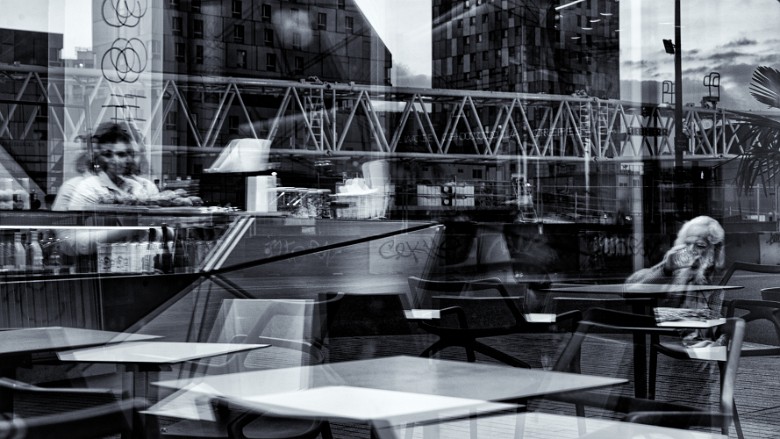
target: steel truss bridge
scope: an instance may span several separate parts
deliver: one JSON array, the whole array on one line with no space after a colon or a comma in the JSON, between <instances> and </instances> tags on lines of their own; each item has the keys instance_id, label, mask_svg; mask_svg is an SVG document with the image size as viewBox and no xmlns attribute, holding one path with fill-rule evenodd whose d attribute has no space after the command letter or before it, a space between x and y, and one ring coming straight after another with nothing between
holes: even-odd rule
<instances>
[{"instance_id":1,"label":"steel truss bridge","mask_svg":"<svg viewBox=\"0 0 780 439\"><path fill-rule=\"evenodd\" d=\"M234 137L270 138L273 153L291 154L407 157L434 159L517 159L518 155L531 159L581 160L608 159L631 161L643 158L673 159L675 123L672 106L600 99L591 97L462 90L412 88L335 83L160 74L143 75L134 83L117 83L106 80L99 70L11 65L0 65L0 142L34 140L40 137L35 128L44 119L48 126L47 140L71 140L103 121L118 118L136 121L148 147L169 148L171 132L190 150L219 150ZM755 115L726 110L685 106L683 128L689 138L686 159L729 159L749 150L755 137L741 135L740 126L753 123Z\"/></svg>"}]
</instances>

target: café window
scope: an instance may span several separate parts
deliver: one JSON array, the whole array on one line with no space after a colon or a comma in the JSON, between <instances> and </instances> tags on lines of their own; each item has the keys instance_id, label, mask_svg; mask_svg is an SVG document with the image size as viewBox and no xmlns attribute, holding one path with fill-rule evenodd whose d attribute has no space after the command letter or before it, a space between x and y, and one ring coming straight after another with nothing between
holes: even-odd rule
<instances>
[{"instance_id":1,"label":"caf\u00e9 window","mask_svg":"<svg viewBox=\"0 0 780 439\"><path fill-rule=\"evenodd\" d=\"M271 72L275 72L277 69L277 59L275 54L269 54L271 53L267 54L266 55L266 70Z\"/></svg>"},{"instance_id":2,"label":"caf\u00e9 window","mask_svg":"<svg viewBox=\"0 0 780 439\"><path fill-rule=\"evenodd\" d=\"M233 37L233 41L237 43L244 43L244 26L242 25L238 25L238 24L234 26Z\"/></svg>"},{"instance_id":3,"label":"caf\u00e9 window","mask_svg":"<svg viewBox=\"0 0 780 439\"><path fill-rule=\"evenodd\" d=\"M186 52L185 45L184 43L180 43L176 42L174 46L174 52L175 60L178 62L185 62L186 58Z\"/></svg>"},{"instance_id":4,"label":"caf\u00e9 window","mask_svg":"<svg viewBox=\"0 0 780 439\"><path fill-rule=\"evenodd\" d=\"M203 45L196 45L195 50L195 63L198 64L203 64L204 58L204 49Z\"/></svg>"},{"instance_id":5,"label":"caf\u00e9 window","mask_svg":"<svg viewBox=\"0 0 780 439\"><path fill-rule=\"evenodd\" d=\"M196 38L203 38L203 33L204 25L203 20L199 19L195 19L193 22L193 37Z\"/></svg>"},{"instance_id":6,"label":"caf\u00e9 window","mask_svg":"<svg viewBox=\"0 0 780 439\"><path fill-rule=\"evenodd\" d=\"M264 29L264 45L268 47L273 47L274 45L274 31L271 29Z\"/></svg>"},{"instance_id":7,"label":"caf\u00e9 window","mask_svg":"<svg viewBox=\"0 0 780 439\"><path fill-rule=\"evenodd\" d=\"M175 17L172 17L172 26L171 28L173 35L181 35L182 33L182 18L177 16L173 16Z\"/></svg>"},{"instance_id":8,"label":"caf\u00e9 window","mask_svg":"<svg viewBox=\"0 0 780 439\"><path fill-rule=\"evenodd\" d=\"M237 50L237 59L236 66L239 68L246 68L247 66L247 51L242 49L238 49L240 50Z\"/></svg>"},{"instance_id":9,"label":"caf\u00e9 window","mask_svg":"<svg viewBox=\"0 0 780 439\"><path fill-rule=\"evenodd\" d=\"M261 7L261 17L263 21L270 21L272 17L272 10L271 5L265 4L264 3Z\"/></svg>"},{"instance_id":10,"label":"caf\u00e9 window","mask_svg":"<svg viewBox=\"0 0 780 439\"><path fill-rule=\"evenodd\" d=\"M319 30L327 30L327 14L325 13L318 13L318 17L317 24Z\"/></svg>"}]
</instances>

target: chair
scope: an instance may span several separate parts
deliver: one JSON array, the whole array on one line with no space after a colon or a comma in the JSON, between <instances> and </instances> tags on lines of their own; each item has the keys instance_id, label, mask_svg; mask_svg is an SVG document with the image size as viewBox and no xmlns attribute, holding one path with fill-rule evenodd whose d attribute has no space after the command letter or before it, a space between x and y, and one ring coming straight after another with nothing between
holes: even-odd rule
<instances>
[{"instance_id":1,"label":"chair","mask_svg":"<svg viewBox=\"0 0 780 439\"><path fill-rule=\"evenodd\" d=\"M596 407L626 414L624 420L632 422L647 423L680 428L701 427L718 427L726 435L732 422L734 413L734 390L737 370L746 323L740 318L729 318L724 325L717 327L727 340L727 357L725 362L721 363L721 387L718 409L713 412L701 410L687 405L619 395L613 395L589 391L571 393L548 397L551 399L573 403L577 406L578 414L584 414L583 407L587 406ZM654 317L596 308L586 312L576 331L563 351L554 369L560 371L570 371L572 362L576 360L586 339L596 331L600 337L605 332L630 334L637 333L642 334L671 335L674 331L656 326Z\"/></svg>"},{"instance_id":2,"label":"chair","mask_svg":"<svg viewBox=\"0 0 780 439\"><path fill-rule=\"evenodd\" d=\"M750 295L759 290L763 291L762 287L776 282L776 275L780 273L780 266L759 264L737 261L731 263L718 281L718 285L727 285L735 282L745 287L746 294ZM690 360L690 358L677 339L670 341L663 341L658 338L654 338L651 343L649 369L649 384L648 395L650 399L655 399L658 354L662 354L668 357L678 360ZM773 353L760 354L757 352L771 352L771 348L768 350L755 346L756 336L755 325L750 325L751 331L748 332L746 346L751 346L747 349L743 348L743 355L747 356L747 351L754 351L758 355L777 355ZM759 311L762 305L755 304L752 308L757 311L750 316L750 320L767 320L772 322L771 311ZM734 317L734 308L730 308L730 302L737 300L744 300L744 298L729 299L723 300L723 315ZM739 437L743 437L738 416L735 408L734 421ZM769 340L777 340L778 333L763 337L764 341ZM731 296L739 293L729 292ZM771 291L766 294L772 295Z\"/></svg>"},{"instance_id":3,"label":"chair","mask_svg":"<svg viewBox=\"0 0 780 439\"><path fill-rule=\"evenodd\" d=\"M219 374L251 369L261 369L302 366L322 363L325 357L322 351L327 318L322 314L326 306L334 306L344 295L340 293L324 294L319 300L286 300L232 299L223 304L214 338L242 343L268 343L270 347L259 349L254 356L251 352L203 361L193 362L195 373ZM329 423L323 421L288 419L236 410L225 416L218 417L217 422L188 420L176 422L166 427L161 433L161 438L223 438L228 437L305 439L321 436L325 439L331 438ZM246 320L253 320L255 324L249 325ZM240 424L240 428L231 426Z\"/></svg>"},{"instance_id":4,"label":"chair","mask_svg":"<svg viewBox=\"0 0 780 439\"><path fill-rule=\"evenodd\" d=\"M47 388L22 382L8 378L0 378L0 395L13 404L11 416L13 420L0 420L0 438L53 438L64 437L80 439L97 438L119 433L124 438L139 438L146 437L146 432L156 430L153 420L140 417L139 411L144 409L149 405L143 398L123 399L111 389Z\"/></svg>"},{"instance_id":5,"label":"chair","mask_svg":"<svg viewBox=\"0 0 780 439\"><path fill-rule=\"evenodd\" d=\"M464 347L468 362L476 361L475 351L515 367L530 367L527 363L483 343L477 339L488 337L509 335L547 328L555 324L573 323L579 320L581 314L578 310L556 315L554 323L531 323L526 320L519 304L520 298L511 296L502 281L497 278L465 281L461 280L428 280L412 276L408 279L412 297L424 306L439 306L440 318L428 321L424 320L419 322L421 329L440 337L419 355L429 357L442 350L451 347ZM498 296L473 295L487 291L497 292ZM432 292L441 294L437 296L428 295ZM454 317L456 325L450 324Z\"/></svg>"},{"instance_id":6,"label":"chair","mask_svg":"<svg viewBox=\"0 0 780 439\"><path fill-rule=\"evenodd\" d=\"M226 425L228 439L275 439L279 438L298 439L314 439L320 435L323 439L333 437L328 422L319 420L302 420L291 418L284 418L267 415L254 409L235 402L230 402L222 398L215 398L210 401L219 422ZM257 431L252 428L253 424L261 423L273 426L272 433L266 436L257 434ZM307 422L319 428L301 429L300 425Z\"/></svg>"},{"instance_id":7,"label":"chair","mask_svg":"<svg viewBox=\"0 0 780 439\"><path fill-rule=\"evenodd\" d=\"M130 437L139 439L147 437L141 425L139 412L148 405L145 400L136 398L123 400L98 406L53 414L37 416L28 418L16 418L12 420L0 420L0 439L52 439L66 437L70 439L95 439L108 437L112 435L120 434L124 437Z\"/></svg>"}]
</instances>

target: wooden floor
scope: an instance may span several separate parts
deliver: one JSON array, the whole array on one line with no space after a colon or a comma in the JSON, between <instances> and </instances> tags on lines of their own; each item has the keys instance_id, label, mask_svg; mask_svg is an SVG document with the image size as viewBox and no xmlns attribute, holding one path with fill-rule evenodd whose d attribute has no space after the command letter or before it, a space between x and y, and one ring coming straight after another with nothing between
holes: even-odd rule
<instances>
[{"instance_id":1,"label":"wooden floor","mask_svg":"<svg viewBox=\"0 0 780 439\"><path fill-rule=\"evenodd\" d=\"M736 393L736 400L746 438L780 438L780 358L762 358L743 358L740 365ZM711 363L673 360L660 356L657 399L667 400L702 406L714 406L718 391L718 371ZM170 339L181 340L207 339L210 328L201 324L215 314L224 296L217 294L205 297L201 294L183 298L163 314L147 322L140 328L142 332L165 335ZM433 340L430 335L416 333L408 335L332 337L327 352L327 361L340 361L394 355L417 355ZM567 336L562 334L522 334L486 340L488 344L528 362L534 367L551 366ZM630 345L620 340L605 339L584 348L582 368L583 373L631 378L632 372ZM341 438L369 438L366 426L337 424L333 426L335 436ZM532 402L530 409L553 413L574 414L573 408L549 402ZM441 358L465 360L463 350L451 349L441 353ZM626 385L619 391L633 393L633 385ZM602 413L587 412L587 416L606 416ZM737 437L733 426L729 437ZM492 361L491 359L479 357L477 361Z\"/></svg>"}]
</instances>

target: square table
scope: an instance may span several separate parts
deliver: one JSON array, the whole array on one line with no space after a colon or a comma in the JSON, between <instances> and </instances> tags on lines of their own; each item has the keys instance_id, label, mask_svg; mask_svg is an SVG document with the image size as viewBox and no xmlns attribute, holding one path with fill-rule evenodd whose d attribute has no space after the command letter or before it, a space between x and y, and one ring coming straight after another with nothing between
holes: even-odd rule
<instances>
[{"instance_id":1,"label":"square table","mask_svg":"<svg viewBox=\"0 0 780 439\"><path fill-rule=\"evenodd\" d=\"M35 354L71 349L81 347L101 345L131 341L138 341L159 338L161 336L139 334L123 333L99 330L56 326L13 329L0 331L0 376L15 378L15 371L18 366L28 361ZM7 398L0 392L0 411L13 411L12 398Z\"/></svg>"},{"instance_id":2,"label":"square table","mask_svg":"<svg viewBox=\"0 0 780 439\"><path fill-rule=\"evenodd\" d=\"M65 362L102 363L123 364L128 369L135 367L138 371L146 373L156 371L165 366L197 359L268 347L269 344L208 343L162 341L139 341L67 351L57 353L59 360ZM146 389L146 381L141 387ZM135 384L133 393L137 395Z\"/></svg>"},{"instance_id":3,"label":"square table","mask_svg":"<svg viewBox=\"0 0 780 439\"><path fill-rule=\"evenodd\" d=\"M558 393L606 387L627 383L625 379L517 368L501 365L465 362L406 356L380 358L287 368L244 372L156 382L152 384L178 390L186 388L203 396L218 396L288 416L306 417L329 414L338 419L364 420L372 415L365 407L341 404L342 398L350 394L361 396L379 393L393 396L400 404L406 397L410 408L418 400L428 397L445 397L437 402L445 405L451 402L450 398L463 400L460 409L480 410L501 408L481 405L474 401L511 402ZM376 411L371 421L398 422L415 417L414 413L383 413ZM439 417L443 412L419 411L417 415L425 417Z\"/></svg>"},{"instance_id":4,"label":"square table","mask_svg":"<svg viewBox=\"0 0 780 439\"><path fill-rule=\"evenodd\" d=\"M583 418L534 412L535 413L504 414L493 416L484 416L473 419L462 419L416 425L395 424L376 429L380 439L412 439L426 437L445 437L449 439L467 439L487 437L494 439L534 438L589 439L647 439L651 438L676 439L727 439L727 437L717 433L677 429L594 418Z\"/></svg>"}]
</instances>

